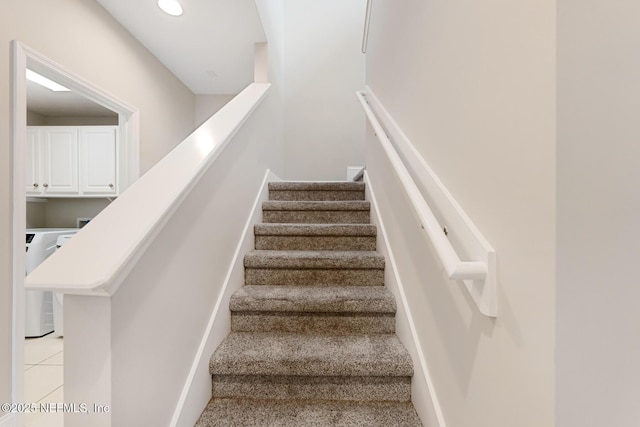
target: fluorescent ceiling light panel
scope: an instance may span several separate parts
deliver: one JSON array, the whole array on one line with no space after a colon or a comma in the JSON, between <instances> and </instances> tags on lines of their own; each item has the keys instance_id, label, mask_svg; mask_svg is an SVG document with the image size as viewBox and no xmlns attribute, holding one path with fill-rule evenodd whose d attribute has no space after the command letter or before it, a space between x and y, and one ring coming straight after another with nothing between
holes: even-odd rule
<instances>
[{"instance_id":1,"label":"fluorescent ceiling light panel","mask_svg":"<svg viewBox=\"0 0 640 427\"><path fill-rule=\"evenodd\" d=\"M173 16L179 16L183 14L183 10L180 4L177 0L158 0L158 7L166 13Z\"/></svg>"},{"instance_id":2,"label":"fluorescent ceiling light panel","mask_svg":"<svg viewBox=\"0 0 640 427\"><path fill-rule=\"evenodd\" d=\"M49 89L56 92L67 91L71 90L31 70L27 69L26 72L26 78L31 81Z\"/></svg>"}]
</instances>

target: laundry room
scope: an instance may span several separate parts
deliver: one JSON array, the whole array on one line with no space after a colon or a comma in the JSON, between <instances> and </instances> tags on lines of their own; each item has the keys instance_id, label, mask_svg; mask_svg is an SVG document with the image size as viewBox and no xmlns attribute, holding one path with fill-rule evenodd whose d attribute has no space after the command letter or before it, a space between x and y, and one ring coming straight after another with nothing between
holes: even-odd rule
<instances>
[{"instance_id":1,"label":"laundry room","mask_svg":"<svg viewBox=\"0 0 640 427\"><path fill-rule=\"evenodd\" d=\"M120 189L119 181L120 165L119 115L97 103L29 69L27 73L27 136L25 173L26 213L26 275L62 246L104 209L118 196ZM27 401L39 402L44 400L62 402L64 346L63 295L45 291L26 290L25 295L25 396ZM27 426L36 426L44 422L54 426L61 420L38 419L28 416L25 420Z\"/></svg>"}]
</instances>

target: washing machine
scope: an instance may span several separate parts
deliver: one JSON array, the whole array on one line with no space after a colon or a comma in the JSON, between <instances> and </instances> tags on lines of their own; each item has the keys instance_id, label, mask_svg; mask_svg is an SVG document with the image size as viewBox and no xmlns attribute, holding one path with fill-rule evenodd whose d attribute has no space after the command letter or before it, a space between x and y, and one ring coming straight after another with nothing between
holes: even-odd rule
<instances>
[{"instance_id":1,"label":"washing machine","mask_svg":"<svg viewBox=\"0 0 640 427\"><path fill-rule=\"evenodd\" d=\"M34 337L41 337L54 331L53 304L53 293L48 291L25 290L25 337L29 338ZM78 229L72 228L38 228L38 229L26 229L26 276L52 254L56 250L58 237L77 233Z\"/></svg>"}]
</instances>

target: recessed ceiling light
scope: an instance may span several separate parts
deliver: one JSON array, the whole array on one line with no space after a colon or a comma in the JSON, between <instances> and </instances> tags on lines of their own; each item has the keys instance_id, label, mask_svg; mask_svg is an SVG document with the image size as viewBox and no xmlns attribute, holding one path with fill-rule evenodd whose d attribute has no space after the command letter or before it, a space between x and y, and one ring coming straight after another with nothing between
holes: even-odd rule
<instances>
[{"instance_id":1,"label":"recessed ceiling light","mask_svg":"<svg viewBox=\"0 0 640 427\"><path fill-rule=\"evenodd\" d=\"M181 4L176 0L158 0L158 7L166 13L173 16L179 16L183 14L183 10Z\"/></svg>"},{"instance_id":2,"label":"recessed ceiling light","mask_svg":"<svg viewBox=\"0 0 640 427\"><path fill-rule=\"evenodd\" d=\"M27 69L26 72L26 78L31 81L47 88L51 90L56 92L65 91L71 91L67 88L31 70Z\"/></svg>"}]
</instances>

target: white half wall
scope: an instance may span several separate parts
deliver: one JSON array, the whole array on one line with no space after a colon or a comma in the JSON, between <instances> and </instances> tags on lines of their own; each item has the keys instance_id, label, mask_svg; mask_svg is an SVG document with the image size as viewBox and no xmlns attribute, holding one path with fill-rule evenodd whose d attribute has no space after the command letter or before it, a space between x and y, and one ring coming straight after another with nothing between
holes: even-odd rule
<instances>
[{"instance_id":1,"label":"white half wall","mask_svg":"<svg viewBox=\"0 0 640 427\"><path fill-rule=\"evenodd\" d=\"M640 291L636 269L640 252L640 94L640 25L640 3L633 0L592 1L558 0L558 145L557 174L558 178L557 213L557 352L556 359L557 381L557 427L600 426L637 427L640 423Z\"/></svg>"},{"instance_id":2,"label":"white half wall","mask_svg":"<svg viewBox=\"0 0 640 427\"><path fill-rule=\"evenodd\" d=\"M271 126L273 108L268 95L225 147L168 221L111 299L111 332L113 425L169 425L215 306L225 285L228 271L234 257L234 250L241 238L267 169L282 169L282 145ZM229 289L242 284L241 274L231 277L241 282L229 283ZM221 339L220 330L214 339ZM228 311L221 316L227 317Z\"/></svg>"},{"instance_id":3,"label":"white half wall","mask_svg":"<svg viewBox=\"0 0 640 427\"><path fill-rule=\"evenodd\" d=\"M178 426L191 427L196 423L212 396L212 384L209 366L210 358L216 349L231 331L231 313L229 309L229 302L231 297L238 289L244 285L244 255L255 247L254 225L261 223L262 215L262 203L269 199L268 183L280 180L272 171L267 171L250 212L238 243L219 292L197 353L194 358L189 375L184 386L171 423L172 427Z\"/></svg>"}]
</instances>

